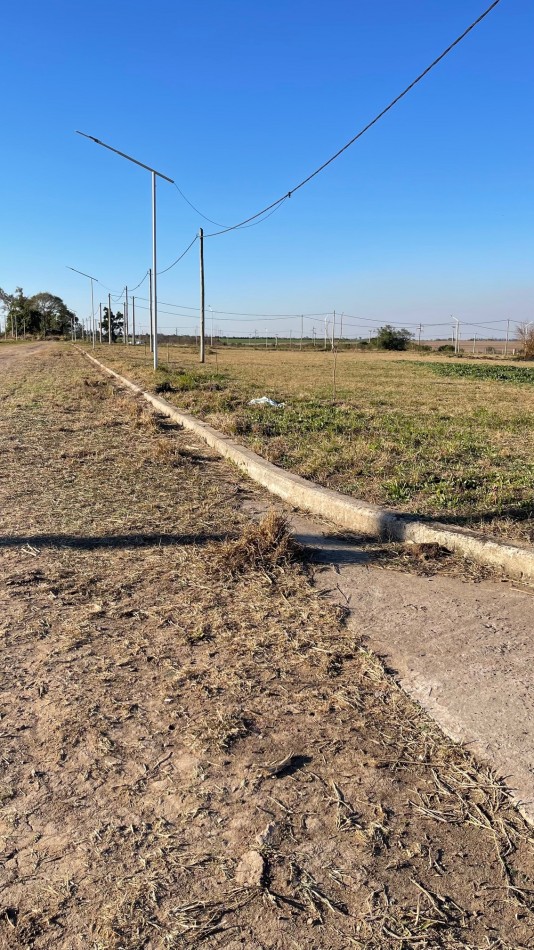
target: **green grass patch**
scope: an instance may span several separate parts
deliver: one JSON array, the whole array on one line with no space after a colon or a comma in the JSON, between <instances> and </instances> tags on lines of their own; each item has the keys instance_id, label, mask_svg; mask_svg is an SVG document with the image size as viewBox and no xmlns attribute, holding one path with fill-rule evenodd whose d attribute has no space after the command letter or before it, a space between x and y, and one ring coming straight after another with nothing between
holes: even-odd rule
<instances>
[{"instance_id":1,"label":"green grass patch","mask_svg":"<svg viewBox=\"0 0 534 950\"><path fill-rule=\"evenodd\" d=\"M469 364L462 363L424 362L413 365L429 369L437 375L457 378L490 381L508 382L518 384L534 385L534 368L518 366L476 363Z\"/></svg>"}]
</instances>

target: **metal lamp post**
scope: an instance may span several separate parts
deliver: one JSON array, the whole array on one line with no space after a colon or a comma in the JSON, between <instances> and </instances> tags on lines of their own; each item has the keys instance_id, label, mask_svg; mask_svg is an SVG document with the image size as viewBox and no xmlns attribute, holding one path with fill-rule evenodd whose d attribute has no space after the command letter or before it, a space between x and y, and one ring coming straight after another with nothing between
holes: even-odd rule
<instances>
[{"instance_id":1,"label":"metal lamp post","mask_svg":"<svg viewBox=\"0 0 534 950\"><path fill-rule=\"evenodd\" d=\"M66 264L68 270L69 269L89 279L91 283L91 312L92 326L92 344L93 350L95 347L95 324L94 303L93 282L96 281L98 282L98 279L84 273Z\"/></svg>"},{"instance_id":2,"label":"metal lamp post","mask_svg":"<svg viewBox=\"0 0 534 950\"><path fill-rule=\"evenodd\" d=\"M170 183L175 184L173 180L149 166L123 152L110 146L94 137L83 132L77 131L77 133L103 147L139 166L149 171L152 177L152 291L151 295L152 315L153 355L153 365L155 370L158 365L157 326L157 276L156 231L156 177L160 177Z\"/></svg>"}]
</instances>

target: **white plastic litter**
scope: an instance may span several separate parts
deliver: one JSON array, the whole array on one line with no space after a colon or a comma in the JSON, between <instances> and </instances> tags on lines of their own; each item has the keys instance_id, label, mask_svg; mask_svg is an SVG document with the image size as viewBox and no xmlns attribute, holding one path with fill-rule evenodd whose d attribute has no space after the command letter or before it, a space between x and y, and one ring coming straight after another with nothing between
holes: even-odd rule
<instances>
[{"instance_id":1,"label":"white plastic litter","mask_svg":"<svg viewBox=\"0 0 534 950\"><path fill-rule=\"evenodd\" d=\"M277 408L284 408L286 403L279 403L266 396L255 398L249 401L248 405L254 405L269 406Z\"/></svg>"}]
</instances>

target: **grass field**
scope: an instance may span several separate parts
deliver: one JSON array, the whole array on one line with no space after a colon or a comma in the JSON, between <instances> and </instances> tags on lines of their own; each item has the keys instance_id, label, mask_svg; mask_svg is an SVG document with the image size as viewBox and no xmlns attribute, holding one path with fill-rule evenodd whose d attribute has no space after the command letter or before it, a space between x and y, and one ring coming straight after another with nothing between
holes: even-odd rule
<instances>
[{"instance_id":1,"label":"grass field","mask_svg":"<svg viewBox=\"0 0 534 950\"><path fill-rule=\"evenodd\" d=\"M192 349L160 346L160 367L155 377L142 348L97 346L97 356L151 388L158 387L170 401L192 411L276 463L328 487L338 489L368 501L529 542L534 541L534 369L509 362L454 360L426 355L341 353L335 358L331 352L268 352L222 348L208 353L206 366L201 367ZM248 407L249 398L266 395L286 404L284 409Z\"/></svg>"},{"instance_id":2,"label":"grass field","mask_svg":"<svg viewBox=\"0 0 534 950\"><path fill-rule=\"evenodd\" d=\"M31 351L14 347L0 367L1 532L0 661L3 672L0 808L0 947L12 950L161 950L184 947L331 950L527 949L534 939L532 833L491 771L443 736L431 719L399 689L339 610L317 591L310 567L293 551L281 521L273 516L257 527L240 508L248 482L169 421L156 419L63 345Z\"/></svg>"}]
</instances>

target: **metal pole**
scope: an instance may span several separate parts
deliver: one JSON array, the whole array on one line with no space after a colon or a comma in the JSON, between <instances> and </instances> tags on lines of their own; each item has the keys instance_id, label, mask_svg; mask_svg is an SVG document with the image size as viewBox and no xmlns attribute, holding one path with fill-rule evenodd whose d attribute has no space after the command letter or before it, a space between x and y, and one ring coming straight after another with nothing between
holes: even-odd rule
<instances>
[{"instance_id":1,"label":"metal pole","mask_svg":"<svg viewBox=\"0 0 534 950\"><path fill-rule=\"evenodd\" d=\"M205 364L205 294L204 271L203 235L203 229L200 227L199 232L200 258L200 325L199 329L200 343L200 362Z\"/></svg>"},{"instance_id":2,"label":"metal pole","mask_svg":"<svg viewBox=\"0 0 534 950\"><path fill-rule=\"evenodd\" d=\"M132 342L134 346L136 341L135 338L135 298L136 297L132 296Z\"/></svg>"},{"instance_id":3,"label":"metal pole","mask_svg":"<svg viewBox=\"0 0 534 950\"><path fill-rule=\"evenodd\" d=\"M149 328L150 348L150 352L153 353L153 303L152 280L152 269L149 269Z\"/></svg>"},{"instance_id":4,"label":"metal pole","mask_svg":"<svg viewBox=\"0 0 534 950\"><path fill-rule=\"evenodd\" d=\"M92 323L92 348L95 349L95 322L94 307L93 284L93 278L90 278L91 286L91 301Z\"/></svg>"},{"instance_id":5,"label":"metal pole","mask_svg":"<svg viewBox=\"0 0 534 950\"><path fill-rule=\"evenodd\" d=\"M156 173L152 170L152 274L153 296L153 366L155 371L158 366L158 351L157 328L158 324L157 315L157 257L156 234Z\"/></svg>"},{"instance_id":6,"label":"metal pole","mask_svg":"<svg viewBox=\"0 0 534 950\"><path fill-rule=\"evenodd\" d=\"M112 325L111 304L111 294L108 294L108 344L112 344Z\"/></svg>"},{"instance_id":7,"label":"metal pole","mask_svg":"<svg viewBox=\"0 0 534 950\"><path fill-rule=\"evenodd\" d=\"M128 301L128 290L126 285L125 290L125 302L124 315L125 337L125 342L127 346L129 342L129 324Z\"/></svg>"}]
</instances>

